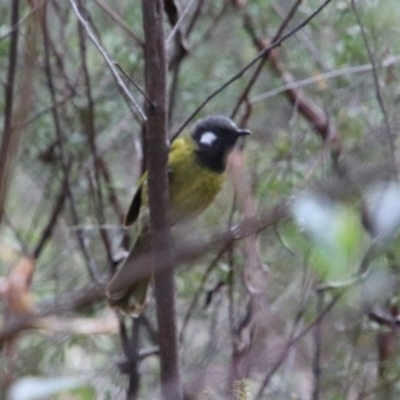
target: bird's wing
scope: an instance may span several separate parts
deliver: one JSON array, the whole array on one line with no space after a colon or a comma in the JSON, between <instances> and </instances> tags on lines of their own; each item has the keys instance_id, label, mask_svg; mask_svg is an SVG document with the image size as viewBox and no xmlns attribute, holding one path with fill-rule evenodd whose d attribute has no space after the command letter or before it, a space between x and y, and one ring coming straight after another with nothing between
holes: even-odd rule
<instances>
[{"instance_id":1,"label":"bird's wing","mask_svg":"<svg viewBox=\"0 0 400 400\"><path fill-rule=\"evenodd\" d=\"M147 179L147 172L145 172L142 176L140 180L136 191L134 195L128 210L124 219L124 225L127 227L133 224L137 219L139 215L141 206L142 204L142 195L143 187Z\"/></svg>"},{"instance_id":2,"label":"bird's wing","mask_svg":"<svg viewBox=\"0 0 400 400\"><path fill-rule=\"evenodd\" d=\"M148 176L147 172L145 172L140 179L138 186L124 220L124 225L128 227L134 223L138 218L143 201L146 206L147 204L147 191L146 184ZM178 168L182 168L182 160L186 160L187 156L187 152L190 148L184 138L178 138L171 143L168 162L168 178L171 186L174 175L173 171Z\"/></svg>"}]
</instances>

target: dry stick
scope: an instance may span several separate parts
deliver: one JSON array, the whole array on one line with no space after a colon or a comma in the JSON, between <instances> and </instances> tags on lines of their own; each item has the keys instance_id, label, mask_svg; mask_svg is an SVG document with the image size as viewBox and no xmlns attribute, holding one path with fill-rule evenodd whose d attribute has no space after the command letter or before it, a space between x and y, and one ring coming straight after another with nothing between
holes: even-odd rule
<instances>
[{"instance_id":1,"label":"dry stick","mask_svg":"<svg viewBox=\"0 0 400 400\"><path fill-rule=\"evenodd\" d=\"M335 149L339 148L340 142L340 134L330 121L326 114L315 102L308 98L297 90L289 88L285 93L289 100L303 117L312 124L314 129L324 142L329 141L336 144ZM292 77L290 73L284 69L283 63L279 60L277 51L270 54L269 60L273 70L283 81L287 82L292 80ZM247 23L245 27L257 49L262 50L266 45L263 40L258 38L249 16L247 18Z\"/></svg>"},{"instance_id":2,"label":"dry stick","mask_svg":"<svg viewBox=\"0 0 400 400\"><path fill-rule=\"evenodd\" d=\"M122 223L124 216L124 212L112 182L113 182L108 166L104 160L100 155L98 161L99 163L99 167L106 184L106 188L108 192L108 198L109 202L113 207L117 216L118 216L118 220Z\"/></svg>"},{"instance_id":3,"label":"dry stick","mask_svg":"<svg viewBox=\"0 0 400 400\"><path fill-rule=\"evenodd\" d=\"M231 332L236 334L236 338L232 340L232 358L230 371L229 388L233 390L235 381L239 381L248 377L250 373L250 365L249 358L246 356L253 344L254 337L251 333L249 341L242 341L243 336L242 333L246 330L253 331L257 329L257 322L262 314L264 320L264 306L266 299L262 294L265 290L263 277L265 272L261 260L257 246L257 239L256 235L251 235L244 239L243 244L244 268L242 272L244 287L247 293L247 311L240 324L234 330L233 273L234 269L232 249L230 254L231 280L229 298L229 315ZM251 189L248 175L244 165L245 161L242 152L232 153L230 159L232 182L235 192L235 196L241 212L246 218L250 218L255 215L256 211Z\"/></svg>"},{"instance_id":4,"label":"dry stick","mask_svg":"<svg viewBox=\"0 0 400 400\"><path fill-rule=\"evenodd\" d=\"M148 101L150 104L150 105L154 107L154 105L148 97L143 89L136 83L134 79L127 74L118 62L114 61L114 64L119 70L135 87L143 96L147 102Z\"/></svg>"},{"instance_id":5,"label":"dry stick","mask_svg":"<svg viewBox=\"0 0 400 400\"><path fill-rule=\"evenodd\" d=\"M128 385L127 400L136 400L139 387L138 360L138 337L135 336L138 332L139 323L137 319L132 320L132 335L130 336L127 331L125 321L121 316L117 314L119 321L119 332L125 357L125 360L118 365L121 373L128 375L129 383ZM107 250L108 256L109 268L112 276L116 269L116 264L112 258L111 249ZM93 183L89 175L89 184L91 189L93 200L96 197L95 190ZM106 238L107 242L103 239L105 246L109 245L107 235ZM94 207L100 207L94 200ZM100 233L106 230L100 229Z\"/></svg>"},{"instance_id":6,"label":"dry stick","mask_svg":"<svg viewBox=\"0 0 400 400\"><path fill-rule=\"evenodd\" d=\"M237 358L239 343L239 336L235 330L235 315L234 292L235 273L234 256L234 251L235 247L233 242L227 247L228 253L228 264L229 268L228 279L228 312L229 330L231 342L230 344L231 348L231 357L228 374L227 388L227 392L230 396L234 390L235 381L239 381L238 365ZM236 181L233 182L234 192L234 196L229 216L227 229L230 230L232 229L234 215L237 208L238 189L235 185ZM249 307L249 301L246 306Z\"/></svg>"},{"instance_id":7,"label":"dry stick","mask_svg":"<svg viewBox=\"0 0 400 400\"><path fill-rule=\"evenodd\" d=\"M141 374L140 376L139 369L139 342L140 326L141 324L139 319L134 319L132 323L131 331L131 335L129 345L127 356L128 356L130 368L129 369L129 384L127 394L127 400L134 400L138 399L139 385Z\"/></svg>"},{"instance_id":8,"label":"dry stick","mask_svg":"<svg viewBox=\"0 0 400 400\"><path fill-rule=\"evenodd\" d=\"M69 59L69 54L65 54L65 52L61 53L58 50L56 45L53 41L49 35L48 39L50 52L54 55L55 60L54 64L57 69L59 74L63 79L68 89L68 92L76 96L78 93L77 87L79 87L79 77L75 77L75 81L71 82L71 80L68 76L66 70L69 67L65 67L65 59ZM59 81L61 82L61 78Z\"/></svg>"},{"instance_id":9,"label":"dry stick","mask_svg":"<svg viewBox=\"0 0 400 400\"><path fill-rule=\"evenodd\" d=\"M24 22L36 11L38 6L35 6L29 11L30 12L20 19L13 25L10 28L7 32L0 36L0 42L4 40L13 34L13 32L14 32L19 29Z\"/></svg>"},{"instance_id":10,"label":"dry stick","mask_svg":"<svg viewBox=\"0 0 400 400\"><path fill-rule=\"evenodd\" d=\"M314 326L314 333L313 337L314 341L314 351L312 363L312 367L314 380L314 384L312 396L312 400L319 400L321 397L321 360L322 340L323 334L322 336L321 320ZM317 302L317 315L320 315L323 309L325 295L324 292L316 292Z\"/></svg>"},{"instance_id":11,"label":"dry stick","mask_svg":"<svg viewBox=\"0 0 400 400\"><path fill-rule=\"evenodd\" d=\"M242 68L229 79L215 91L207 97L187 119L181 126L173 136L174 140L190 122L204 107L209 102L220 93L227 87L238 79L248 70L259 60L264 57L274 49L282 45L282 43L292 36L298 31L304 27L326 7L332 0L326 0L322 5L313 12L302 22L293 29L290 32L283 36L277 41L266 47L251 61Z\"/></svg>"},{"instance_id":12,"label":"dry stick","mask_svg":"<svg viewBox=\"0 0 400 400\"><path fill-rule=\"evenodd\" d=\"M240 96L231 114L231 117L234 118L239 110L240 107L244 100L248 98L249 93L251 89L255 83L259 75L260 74L265 63L268 59L270 52L267 52L261 60L256 69L253 75L250 79L245 89ZM302 2L302 0L296 0L292 7L289 11L285 19L283 20L271 42L273 43L277 41L281 36L288 25L290 21L294 16L298 8Z\"/></svg>"},{"instance_id":13,"label":"dry stick","mask_svg":"<svg viewBox=\"0 0 400 400\"><path fill-rule=\"evenodd\" d=\"M155 255L157 259L157 271L162 272L171 268L170 264L175 265L179 263L188 263L202 256L211 250L218 249L244 237L261 231L283 219L288 217L288 211L289 207L288 203L283 203L273 208L272 211L258 218L245 219L239 224L231 229L224 232L213 235L207 240L181 241L173 247L172 258L171 264L166 257L169 254L163 249L159 249ZM113 284L116 291L123 291L135 284L139 280L149 276L149 264L151 260L149 254L144 254L135 258L134 263L136 268L124 268L120 273L120 279Z\"/></svg>"},{"instance_id":14,"label":"dry stick","mask_svg":"<svg viewBox=\"0 0 400 400\"><path fill-rule=\"evenodd\" d=\"M172 124L178 90L179 76L181 69L181 64L183 60L188 54L188 47L185 34L180 27L180 23L183 19L180 10L179 4L174 0L166 0L164 3L164 9L168 17L168 20L172 28L177 34L175 37L175 49L168 62L168 70L173 72L168 97L168 118L169 124ZM167 45L168 47L168 40Z\"/></svg>"},{"instance_id":15,"label":"dry stick","mask_svg":"<svg viewBox=\"0 0 400 400\"><path fill-rule=\"evenodd\" d=\"M100 44L90 27L87 20L82 16L74 0L69 0L74 11L80 22L83 26L87 34L91 40L102 56L112 73L115 79L117 84L133 106L137 113L140 117L142 121L146 121L146 116L139 105L131 94L123 81L120 76L112 61L105 50Z\"/></svg>"},{"instance_id":16,"label":"dry stick","mask_svg":"<svg viewBox=\"0 0 400 400\"><path fill-rule=\"evenodd\" d=\"M313 43L312 39L309 39L305 32L300 31L296 36L297 40L306 48L312 57L316 65L323 71L330 71L331 69L327 63L323 59L323 55L322 58L317 48L315 43ZM283 3L276 2L271 4L272 8L279 17L283 20L286 18L287 12L283 7ZM290 25L288 27L290 30Z\"/></svg>"},{"instance_id":17,"label":"dry stick","mask_svg":"<svg viewBox=\"0 0 400 400\"><path fill-rule=\"evenodd\" d=\"M288 206L284 204L274 208L272 211L261 218L250 221L245 220L240 224L228 231L214 235L206 241L181 243L179 247L174 248L172 263L166 263L165 254L161 249L156 255L158 261L156 270L161 272L178 264L183 263L187 264L191 261L201 257L208 252L216 248L226 248L234 241L242 239L248 235L252 235L274 225L278 222L288 217ZM57 314L80 310L94 305L105 299L105 289L106 283L109 278L108 273L107 276L103 276L96 282L90 284L79 290L58 295L57 301L54 300L42 302L38 307L38 312L28 321L24 318L4 327L0 332L0 344L11 335L15 334L24 329L30 329L34 327L32 322L35 318L53 314ZM128 273L123 288L128 287L144 277L148 276L148 267L152 258L148 253L135 259L136 268ZM143 324L149 332L150 337L155 344L158 340L158 334L151 326L144 314L140 318Z\"/></svg>"},{"instance_id":18,"label":"dry stick","mask_svg":"<svg viewBox=\"0 0 400 400\"><path fill-rule=\"evenodd\" d=\"M122 316L118 314L119 322L119 327L121 342L126 359L118 363L119 368L122 374L126 374L129 375L129 382L127 392L127 400L136 400L138 396L140 376L138 368L139 355L138 352L138 342L140 327L140 322L137 318L133 320L132 327L131 337L129 337L125 322Z\"/></svg>"},{"instance_id":19,"label":"dry stick","mask_svg":"<svg viewBox=\"0 0 400 400\"><path fill-rule=\"evenodd\" d=\"M179 81L179 77L181 69L181 62L183 59L183 57L176 61L178 62L174 65L170 87L168 103L169 107L168 112L169 112L168 116L168 120L171 128L174 115L175 108L178 91Z\"/></svg>"},{"instance_id":20,"label":"dry stick","mask_svg":"<svg viewBox=\"0 0 400 400\"><path fill-rule=\"evenodd\" d=\"M234 253L235 247L233 243L228 246L228 265L229 269L228 276L228 311L229 331L231 342L230 344L231 348L230 360L228 373L227 390L228 396L233 394L236 381L240 381L240 375L238 369L238 360L237 362L240 344L239 336L235 330L235 312L234 295L235 273ZM228 230L232 229L234 213L235 213L237 206L237 191L235 187L235 193L231 208L228 225ZM249 306L249 300L246 305Z\"/></svg>"},{"instance_id":21,"label":"dry stick","mask_svg":"<svg viewBox=\"0 0 400 400\"><path fill-rule=\"evenodd\" d=\"M204 0L198 0L197 6L188 24L188 25L187 29L185 33L185 37L189 37L195 26L201 14L201 10L203 6L204 2Z\"/></svg>"},{"instance_id":22,"label":"dry stick","mask_svg":"<svg viewBox=\"0 0 400 400\"><path fill-rule=\"evenodd\" d=\"M386 109L382 97L381 92L375 59L371 49L360 17L355 4L355 0L351 0L352 8L358 24L360 28L362 36L368 55L369 60L372 67L372 71L375 88L375 92L378 103L384 118L385 125L388 143L388 153L390 157L392 169L394 176L397 176L396 158L395 155L396 152L394 136L390 126Z\"/></svg>"},{"instance_id":23,"label":"dry stick","mask_svg":"<svg viewBox=\"0 0 400 400\"><path fill-rule=\"evenodd\" d=\"M92 94L92 86L87 64L87 52L84 32L82 25L78 21L79 46L82 65L87 103L87 112L83 121L81 121L83 130L86 134L90 151L92 156L93 161L95 184L96 182L95 192L93 197L95 213L99 225L105 224L103 193L102 193L99 169L99 159L96 140L95 117L95 106ZM101 229L99 233L105 248L109 264L112 269L113 261L111 247L106 230ZM83 9L82 0L79 0L79 8Z\"/></svg>"},{"instance_id":24,"label":"dry stick","mask_svg":"<svg viewBox=\"0 0 400 400\"><path fill-rule=\"evenodd\" d=\"M188 4L181 14L178 20L173 28L170 33L167 39L166 40L166 44L168 47L170 43L176 33L180 27L185 17L188 12L194 1L195 0L190 0Z\"/></svg>"},{"instance_id":25,"label":"dry stick","mask_svg":"<svg viewBox=\"0 0 400 400\"><path fill-rule=\"evenodd\" d=\"M77 93L70 93L63 97L64 98L60 100L56 103L49 106L38 112L37 113L37 114L32 117L28 119L20 125L17 125L16 128L21 129L25 128L28 125L34 122L38 119L52 111L55 108L59 107L63 105L73 98L76 94Z\"/></svg>"},{"instance_id":26,"label":"dry stick","mask_svg":"<svg viewBox=\"0 0 400 400\"><path fill-rule=\"evenodd\" d=\"M93 196L95 213L99 226L105 223L103 194L102 194L100 177L101 167L97 147L95 133L95 107L92 95L91 86L91 81L87 65L87 55L85 39L82 24L79 23L80 50L86 90L88 112L86 124L83 128L87 133L89 147L92 155L93 161L95 184ZM129 338L126 328L125 322L120 316L119 321L119 331L128 367L127 371L121 371L127 373L129 380L127 399L132 400L137 399L139 387L138 358L138 345L139 323L136 319L132 325L132 333ZM106 251L111 273L115 273L115 269L111 247L106 230L101 229L100 234ZM79 8L83 10L82 0L79 0Z\"/></svg>"},{"instance_id":27,"label":"dry stick","mask_svg":"<svg viewBox=\"0 0 400 400\"><path fill-rule=\"evenodd\" d=\"M36 260L39 257L44 248L46 244L50 238L54 228L61 213L62 212L67 194L66 186L65 181L61 188L60 192L54 204L53 212L52 210L49 220L40 236L40 239L33 252L33 256Z\"/></svg>"},{"instance_id":28,"label":"dry stick","mask_svg":"<svg viewBox=\"0 0 400 400\"><path fill-rule=\"evenodd\" d=\"M223 246L216 256L211 262L207 268L195 293L185 315L183 319L182 327L179 336L179 343L182 345L184 341L184 337L186 330L192 315L200 297L201 292L204 290L204 286L210 274L215 268L227 249L227 246Z\"/></svg>"},{"instance_id":29,"label":"dry stick","mask_svg":"<svg viewBox=\"0 0 400 400\"><path fill-rule=\"evenodd\" d=\"M127 32L140 47L143 48L144 46L143 40L139 37L121 17L117 12L112 9L109 5L102 0L94 0L97 5L112 19L124 30Z\"/></svg>"},{"instance_id":30,"label":"dry stick","mask_svg":"<svg viewBox=\"0 0 400 400\"><path fill-rule=\"evenodd\" d=\"M259 388L259 389L254 397L254 400L258 400L262 398L263 393L265 389L269 383L272 377L282 364L286 357L291 347L295 344L311 331L316 325L320 323L331 310L340 298L342 293L336 295L314 320L312 323L311 323L298 334L295 336L290 337L285 347L282 351L282 355L276 363L264 378L262 383Z\"/></svg>"},{"instance_id":31,"label":"dry stick","mask_svg":"<svg viewBox=\"0 0 400 400\"><path fill-rule=\"evenodd\" d=\"M179 37L177 37L177 47L175 55L172 56L169 65L169 69L172 70L172 82L170 86L169 101L169 123L172 125L173 116L174 114L179 83L179 76L181 69L181 64L184 58L189 54L186 43L186 39L188 39L192 30L196 23L197 18L199 18L203 0L200 0L194 14L192 19L189 23L189 27L186 32L179 31L180 33ZM228 2L225 2L219 14L213 20L209 28L198 42L190 48L192 54L199 44L206 40L206 39L217 26L220 19L223 15L224 11L227 7ZM168 17L171 21L171 16Z\"/></svg>"},{"instance_id":32,"label":"dry stick","mask_svg":"<svg viewBox=\"0 0 400 400\"><path fill-rule=\"evenodd\" d=\"M172 265L171 242L171 232L168 222L168 209L169 203L168 180L167 109L167 62L163 26L163 0L142 0L143 24L145 43L145 83L147 94L156 107L146 106L148 118L146 125L146 156L147 162L150 220L152 235L153 248L163 250L166 258L165 262L170 267L166 270L154 272L154 288L156 304L156 310L159 333L161 390L163 400L179 400L183 398L183 394L180 375L180 368L175 303L175 285ZM152 264L154 268L158 259L154 255Z\"/></svg>"},{"instance_id":33,"label":"dry stick","mask_svg":"<svg viewBox=\"0 0 400 400\"><path fill-rule=\"evenodd\" d=\"M13 149L14 140L13 135L17 135L19 133L12 130L12 126L13 120L14 87L17 65L19 29L12 30L9 49L8 60L9 62L5 86L4 101L4 117L3 134L0 151L0 225L3 216L9 176L12 158L14 157L16 149ZM18 23L19 17L19 0L14 0L12 4L11 22L10 25L14 26Z\"/></svg>"},{"instance_id":34,"label":"dry stick","mask_svg":"<svg viewBox=\"0 0 400 400\"><path fill-rule=\"evenodd\" d=\"M352 74L363 73L369 72L373 70L372 64L365 64L363 65L349 67L324 73L297 81L294 81L263 93L256 96L250 99L251 104L255 104L264 100L266 100L279 94L287 91L291 89L298 89L309 85L316 84L324 80L345 76ZM381 67L383 68L387 68L400 62L400 56L394 56L389 58L382 62Z\"/></svg>"},{"instance_id":35,"label":"dry stick","mask_svg":"<svg viewBox=\"0 0 400 400\"><path fill-rule=\"evenodd\" d=\"M198 48L198 47L202 45L206 42L211 40L212 35L219 23L222 18L225 14L225 12L229 6L229 2L227 1L225 2L224 2L219 12L215 15L213 17L212 21L210 21L209 26L205 31L203 35L193 44L192 45L192 49Z\"/></svg>"},{"instance_id":36,"label":"dry stick","mask_svg":"<svg viewBox=\"0 0 400 400\"><path fill-rule=\"evenodd\" d=\"M64 140L57 108L52 108L52 114L53 122L57 139L60 154L59 161L64 180L66 187L66 191L69 202L72 218L74 225L79 225L79 218L70 185L70 176L71 164L67 159L64 147ZM47 26L47 9L45 8L42 20L42 28L44 47L44 67L47 83L51 98L52 103L56 105L56 94L53 79L52 67L51 65L48 33ZM78 244L85 259L88 267L88 272L90 276L94 281L99 282L94 261L91 257L86 245L82 232L78 231L76 233Z\"/></svg>"}]
</instances>

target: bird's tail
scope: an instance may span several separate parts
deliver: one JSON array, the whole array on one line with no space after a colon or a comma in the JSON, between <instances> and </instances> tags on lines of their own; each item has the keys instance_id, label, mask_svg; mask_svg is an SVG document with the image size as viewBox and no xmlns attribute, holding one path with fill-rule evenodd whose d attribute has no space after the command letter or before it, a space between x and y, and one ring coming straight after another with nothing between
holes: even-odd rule
<instances>
[{"instance_id":1,"label":"bird's tail","mask_svg":"<svg viewBox=\"0 0 400 400\"><path fill-rule=\"evenodd\" d=\"M148 288L152 278L150 274L147 276L140 278L130 286L125 283L131 280L132 270L134 267L134 259L139 256L144 254L150 250L150 238L148 232L144 233L142 232L132 247L122 264L109 283L106 290L108 302L109 306L117 310L126 315L137 317L142 313L146 306L146 300Z\"/></svg>"}]
</instances>

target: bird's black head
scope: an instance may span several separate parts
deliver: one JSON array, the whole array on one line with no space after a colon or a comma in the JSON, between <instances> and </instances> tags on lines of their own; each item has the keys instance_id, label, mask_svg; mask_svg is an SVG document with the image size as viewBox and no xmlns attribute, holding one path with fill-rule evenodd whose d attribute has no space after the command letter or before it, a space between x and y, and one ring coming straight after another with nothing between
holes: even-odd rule
<instances>
[{"instance_id":1,"label":"bird's black head","mask_svg":"<svg viewBox=\"0 0 400 400\"><path fill-rule=\"evenodd\" d=\"M201 164L210 169L217 172L222 172L225 170L227 154L232 150L236 143L238 138L242 136L250 135L251 131L239 129L231 119L225 116L216 115L204 118L195 124L192 131L192 137L198 146L197 155Z\"/></svg>"}]
</instances>

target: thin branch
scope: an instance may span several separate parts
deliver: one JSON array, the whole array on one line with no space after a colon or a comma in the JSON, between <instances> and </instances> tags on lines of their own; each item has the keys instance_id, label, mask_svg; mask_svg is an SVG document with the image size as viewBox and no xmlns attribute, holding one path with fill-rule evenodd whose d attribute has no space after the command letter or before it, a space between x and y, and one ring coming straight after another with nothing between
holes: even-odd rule
<instances>
[{"instance_id":1,"label":"thin branch","mask_svg":"<svg viewBox=\"0 0 400 400\"><path fill-rule=\"evenodd\" d=\"M189 262L201 257L208 252L216 248L226 248L234 241L242 239L248 235L252 235L274 225L279 221L288 216L288 208L285 204L275 208L269 213L260 218L249 221L247 220L225 232L211 236L207 241L201 241L180 243L178 247L174 247L172 253L174 256L171 263L166 264L165 254L162 250L153 255L157 261L157 271L163 271L169 268L175 267L181 263L189 264ZM32 319L38 317L54 314L59 314L74 311L78 311L97 304L105 299L105 291L106 283L110 277L108 275L100 277L97 282L92 283L79 290L58 295L56 300L42 302L38 307L38 312L30 319L23 318L4 326L0 332L0 347L3 340L7 339L11 335L17 333L21 330L32 328ZM138 280L149 275L149 265L153 259L152 255L146 254L135 259L135 268L128 271L125 277L125 283L127 288ZM157 342L160 335L153 329L144 314L140 318L148 331L152 341Z\"/></svg>"},{"instance_id":2,"label":"thin branch","mask_svg":"<svg viewBox=\"0 0 400 400\"><path fill-rule=\"evenodd\" d=\"M87 107L85 117L81 117L82 130L86 133L88 144L93 160L93 167L95 183L95 187L93 191L94 207L97 222L101 225L105 224L104 207L104 203L101 185L99 169L99 158L96 140L95 115L95 105L92 94L92 87L91 80L87 64L87 51L85 37L82 24L78 23L79 44L85 88L87 103ZM109 264L111 267L113 264L113 260L110 242L106 230L100 230L99 232L105 248ZM82 0L79 0L79 8L83 9Z\"/></svg>"},{"instance_id":3,"label":"thin branch","mask_svg":"<svg viewBox=\"0 0 400 400\"><path fill-rule=\"evenodd\" d=\"M172 268L170 264L175 266L181 263L187 263L194 260L215 249L219 249L250 235L253 235L267 228L288 217L288 204L284 203L275 207L272 211L260 217L247 218L239 224L224 232L212 235L208 240L181 240L179 244L174 243L172 250L172 257L169 263L166 251L162 249L156 252L154 256L156 259L156 271L164 271ZM139 280L149 276L149 265L152 261L150 254L144 254L134 258L125 263L125 267L119 271L119 280L113 282L113 288L116 292L123 291L130 287Z\"/></svg>"},{"instance_id":4,"label":"thin branch","mask_svg":"<svg viewBox=\"0 0 400 400\"><path fill-rule=\"evenodd\" d=\"M87 20L82 16L74 0L69 0L74 11L77 17L84 28L89 37L104 59L106 63L110 69L118 85L129 100L135 109L142 120L146 122L147 118L143 111L130 92L121 78L117 70L114 65L114 62L110 58L107 53L101 45L92 31Z\"/></svg>"},{"instance_id":5,"label":"thin branch","mask_svg":"<svg viewBox=\"0 0 400 400\"><path fill-rule=\"evenodd\" d=\"M218 26L218 25L226 13L226 9L227 10L229 6L229 2L227 1L223 3L221 8L217 14L213 16L211 21L210 22L208 27L200 38L195 41L191 46L192 50L200 47L205 43L209 42L211 40L213 32L215 32L215 31Z\"/></svg>"},{"instance_id":6,"label":"thin branch","mask_svg":"<svg viewBox=\"0 0 400 400\"><path fill-rule=\"evenodd\" d=\"M268 52L260 61L253 75L250 79L246 87L243 92L240 96L231 114L231 117L234 118L238 111L241 105L248 97L249 93L251 89L254 85L258 77L261 72L263 67L268 59L269 53ZM277 41L281 36L285 30L288 25L290 21L294 16L297 10L301 4L303 0L296 0L295 2L289 11L286 17L282 22L277 31L271 42L273 43ZM246 14L245 19L246 21Z\"/></svg>"},{"instance_id":7,"label":"thin branch","mask_svg":"<svg viewBox=\"0 0 400 400\"><path fill-rule=\"evenodd\" d=\"M321 70L326 71L330 71L331 69L328 64L321 55L318 50L315 43L309 38L305 32L301 31L296 34L296 36L300 43L304 45L309 52L313 58L316 64ZM284 4L283 2L279 3L280 2L272 2L271 5L272 8L281 19L283 20L287 18L287 13L283 6ZM292 28L291 27L289 22L288 29Z\"/></svg>"},{"instance_id":8,"label":"thin branch","mask_svg":"<svg viewBox=\"0 0 400 400\"><path fill-rule=\"evenodd\" d=\"M322 5L309 15L306 19L285 35L275 42L266 47L261 51L258 54L255 58L243 67L222 85L215 91L207 97L187 119L181 126L173 136L174 140L190 122L204 107L208 103L226 88L241 77L242 77L244 73L257 63L257 61L266 56L274 49L282 45L282 43L292 36L298 31L303 28L325 8L332 0L326 0Z\"/></svg>"},{"instance_id":9,"label":"thin branch","mask_svg":"<svg viewBox=\"0 0 400 400\"><path fill-rule=\"evenodd\" d=\"M4 102L4 115L3 134L0 151L0 224L3 215L12 158L14 157L15 149L13 148L14 136L18 134L18 132L13 132L12 126L13 120L14 88L17 65L19 30L15 29L11 34L11 37L8 56L9 65L8 66L7 77L5 85ZM19 18L19 0L14 0L12 4L11 22L11 26L17 25Z\"/></svg>"},{"instance_id":10,"label":"thin branch","mask_svg":"<svg viewBox=\"0 0 400 400\"><path fill-rule=\"evenodd\" d=\"M144 97L149 104L153 107L154 107L154 105L145 92L135 81L133 78L128 75L118 62L114 61L114 64L119 70L135 87Z\"/></svg>"},{"instance_id":11,"label":"thin branch","mask_svg":"<svg viewBox=\"0 0 400 400\"><path fill-rule=\"evenodd\" d=\"M182 347L184 339L185 332L200 297L201 292L204 290L204 286L210 274L215 268L220 260L227 249L227 247L223 247L209 265L204 273L200 283L192 298L192 300L189 306L183 319L182 326L179 336L179 341Z\"/></svg>"},{"instance_id":12,"label":"thin branch","mask_svg":"<svg viewBox=\"0 0 400 400\"><path fill-rule=\"evenodd\" d=\"M255 104L264 100L266 100L279 94L287 91L291 89L298 89L310 85L319 83L323 80L336 78L353 74L369 72L373 70L373 66L371 64L349 67L324 73L307 78L298 81L294 81L253 97L250 101L251 104ZM387 68L400 62L400 56L393 56L382 62L381 67L383 68Z\"/></svg>"},{"instance_id":13,"label":"thin branch","mask_svg":"<svg viewBox=\"0 0 400 400\"><path fill-rule=\"evenodd\" d=\"M372 71L375 88L375 92L378 103L384 118L385 125L388 142L388 148L387 150L391 160L391 166L395 176L396 176L397 167L396 166L396 156L395 158L396 150L394 137L389 121L387 111L385 107L381 92L375 59L370 46L366 35L365 30L358 12L355 4L355 0L351 0L352 8L358 24L360 28L362 36L368 55L369 60L372 67Z\"/></svg>"},{"instance_id":14,"label":"thin branch","mask_svg":"<svg viewBox=\"0 0 400 400\"><path fill-rule=\"evenodd\" d=\"M40 111L35 115L28 119L20 125L17 125L14 129L16 128L21 129L34 122L38 119L52 111L55 108L59 107L63 105L73 98L76 94L77 93L70 93L66 95L65 95L63 99L59 100L58 102L47 107Z\"/></svg>"},{"instance_id":15,"label":"thin branch","mask_svg":"<svg viewBox=\"0 0 400 400\"><path fill-rule=\"evenodd\" d=\"M298 334L290 338L286 344L282 352L281 356L277 362L264 378L255 396L254 395L254 400L261 399L264 391L270 381L272 377L282 364L286 358L289 351L294 344L295 344L311 331L316 325L320 323L333 308L334 306L341 297L342 293L335 295L335 296L314 320L312 323L311 323Z\"/></svg>"},{"instance_id":16,"label":"thin branch","mask_svg":"<svg viewBox=\"0 0 400 400\"><path fill-rule=\"evenodd\" d=\"M187 29L185 33L185 37L188 38L196 25L197 22L201 14L201 11L204 4L204 0L198 0L197 6L194 12L190 21L189 21Z\"/></svg>"},{"instance_id":17,"label":"thin branch","mask_svg":"<svg viewBox=\"0 0 400 400\"><path fill-rule=\"evenodd\" d=\"M67 155L64 148L64 140L57 108L52 108L52 115L58 147L60 152L59 161L65 184L67 197L69 202L73 223L77 226L79 223L79 219L73 194L70 185L70 176L71 162L67 160ZM47 23L47 12L44 11L42 21L42 28L44 47L44 67L48 89L50 93L52 103L55 104L57 103L55 88L53 80L52 66L50 58L49 39ZM83 256L87 263L89 275L94 281L99 282L96 266L87 248L82 232L78 231L76 233L77 240Z\"/></svg>"},{"instance_id":18,"label":"thin branch","mask_svg":"<svg viewBox=\"0 0 400 400\"><path fill-rule=\"evenodd\" d=\"M180 27L185 17L195 0L190 0L188 4L181 14L178 20L173 28L170 33L166 40L166 44L168 47L170 43L176 33Z\"/></svg>"},{"instance_id":19,"label":"thin branch","mask_svg":"<svg viewBox=\"0 0 400 400\"><path fill-rule=\"evenodd\" d=\"M321 397L321 362L322 340L323 336L322 334L321 321L315 325L314 330L314 343L313 341L314 349L312 364L314 383L312 396L312 400L319 400ZM317 315L322 314L325 296L323 292L316 292L317 308Z\"/></svg>"},{"instance_id":20,"label":"thin branch","mask_svg":"<svg viewBox=\"0 0 400 400\"><path fill-rule=\"evenodd\" d=\"M0 42L11 36L13 33L14 32L20 28L33 13L37 10L38 6L34 6L30 11L12 26L11 27L7 32L0 36Z\"/></svg>"},{"instance_id":21,"label":"thin branch","mask_svg":"<svg viewBox=\"0 0 400 400\"><path fill-rule=\"evenodd\" d=\"M110 7L107 3L102 0L94 0L97 5L112 19L124 30L128 33L135 42L143 49L144 45L143 41L130 27L121 17L117 12Z\"/></svg>"},{"instance_id":22,"label":"thin branch","mask_svg":"<svg viewBox=\"0 0 400 400\"><path fill-rule=\"evenodd\" d=\"M33 252L33 256L35 259L39 257L43 249L50 238L54 228L61 213L63 209L67 193L65 181L61 188L59 195L54 203L54 207L52 211L48 222L43 230L38 243Z\"/></svg>"}]
</instances>

